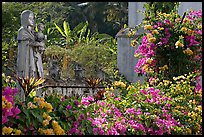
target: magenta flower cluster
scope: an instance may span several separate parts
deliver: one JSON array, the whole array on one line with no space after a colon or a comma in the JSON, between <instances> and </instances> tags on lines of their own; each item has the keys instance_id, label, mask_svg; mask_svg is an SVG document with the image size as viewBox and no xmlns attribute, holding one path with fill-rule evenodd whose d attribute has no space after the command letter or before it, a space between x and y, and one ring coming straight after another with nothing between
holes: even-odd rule
<instances>
[{"instance_id":1,"label":"magenta flower cluster","mask_svg":"<svg viewBox=\"0 0 204 137\"><path fill-rule=\"evenodd\" d=\"M6 124L9 120L9 118L14 118L18 119L19 118L18 114L21 112L19 108L17 107L19 106L15 106L14 101L14 97L18 91L18 89L16 88L12 89L9 87L7 87L3 89L2 93L2 97L6 97L4 98L13 105L12 106L11 108L5 107L4 109L2 106L2 124Z\"/></svg>"}]
</instances>

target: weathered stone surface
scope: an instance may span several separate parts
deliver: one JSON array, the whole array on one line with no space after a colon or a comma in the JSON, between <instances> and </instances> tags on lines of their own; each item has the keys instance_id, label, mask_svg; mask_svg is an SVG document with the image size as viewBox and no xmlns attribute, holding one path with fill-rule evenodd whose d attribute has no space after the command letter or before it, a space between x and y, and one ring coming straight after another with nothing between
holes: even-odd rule
<instances>
[{"instance_id":1,"label":"weathered stone surface","mask_svg":"<svg viewBox=\"0 0 204 137\"><path fill-rule=\"evenodd\" d=\"M26 10L22 12L21 17L21 26L19 30L18 29L18 34L17 38L18 42L17 64L17 75L21 77L27 77L25 76L31 77L33 76L37 78L39 77L43 77L44 76L43 71L42 61L41 54L37 49L43 45L45 43L37 42L36 40L34 26L35 28L34 14L33 12L29 10ZM22 100L26 99L23 97L25 96L23 90L22 90L19 85L19 89L21 89L20 95L21 93L21 98ZM38 94L39 96L39 92L37 92Z\"/></svg>"}]
</instances>

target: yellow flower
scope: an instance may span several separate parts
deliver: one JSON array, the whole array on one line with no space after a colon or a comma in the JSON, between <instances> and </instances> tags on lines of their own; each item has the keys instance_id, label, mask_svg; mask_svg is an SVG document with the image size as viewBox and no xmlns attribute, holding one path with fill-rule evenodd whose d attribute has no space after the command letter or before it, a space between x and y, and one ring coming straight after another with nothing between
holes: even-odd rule
<instances>
[{"instance_id":1,"label":"yellow flower","mask_svg":"<svg viewBox=\"0 0 204 137\"><path fill-rule=\"evenodd\" d=\"M27 107L28 105L28 110L30 107L31 109L33 105L32 102L28 102Z\"/></svg>"},{"instance_id":2,"label":"yellow flower","mask_svg":"<svg viewBox=\"0 0 204 137\"><path fill-rule=\"evenodd\" d=\"M194 31L190 29L187 29L187 32L186 32L189 36L193 34Z\"/></svg>"},{"instance_id":3,"label":"yellow flower","mask_svg":"<svg viewBox=\"0 0 204 137\"><path fill-rule=\"evenodd\" d=\"M143 21L143 24L147 24L147 21Z\"/></svg>"},{"instance_id":4,"label":"yellow flower","mask_svg":"<svg viewBox=\"0 0 204 137\"><path fill-rule=\"evenodd\" d=\"M147 33L146 35L148 39L153 37L154 36L150 33Z\"/></svg>"},{"instance_id":5,"label":"yellow flower","mask_svg":"<svg viewBox=\"0 0 204 137\"><path fill-rule=\"evenodd\" d=\"M39 132L41 133L43 130L42 128L39 128L38 131Z\"/></svg>"},{"instance_id":6,"label":"yellow flower","mask_svg":"<svg viewBox=\"0 0 204 137\"><path fill-rule=\"evenodd\" d=\"M156 38L154 37L150 38L149 37L149 41L152 43L154 43L156 40Z\"/></svg>"},{"instance_id":7,"label":"yellow flower","mask_svg":"<svg viewBox=\"0 0 204 137\"><path fill-rule=\"evenodd\" d=\"M21 134L21 130L16 130L15 133L15 135L20 135Z\"/></svg>"},{"instance_id":8,"label":"yellow flower","mask_svg":"<svg viewBox=\"0 0 204 137\"><path fill-rule=\"evenodd\" d=\"M186 127L186 131L189 135L190 134L192 133L191 129L187 128Z\"/></svg>"},{"instance_id":9,"label":"yellow flower","mask_svg":"<svg viewBox=\"0 0 204 137\"><path fill-rule=\"evenodd\" d=\"M51 116L47 116L46 120L47 119L49 121L53 118Z\"/></svg>"},{"instance_id":10,"label":"yellow flower","mask_svg":"<svg viewBox=\"0 0 204 137\"><path fill-rule=\"evenodd\" d=\"M64 135L65 133L63 129L59 126L59 125L55 127L54 130L55 134L58 135Z\"/></svg>"},{"instance_id":11,"label":"yellow flower","mask_svg":"<svg viewBox=\"0 0 204 137\"><path fill-rule=\"evenodd\" d=\"M134 41L131 41L131 45L132 47L136 47L137 43L138 44L136 40L132 40Z\"/></svg>"},{"instance_id":12,"label":"yellow flower","mask_svg":"<svg viewBox=\"0 0 204 137\"><path fill-rule=\"evenodd\" d=\"M162 27L158 27L159 30L164 30L164 28Z\"/></svg>"},{"instance_id":13,"label":"yellow flower","mask_svg":"<svg viewBox=\"0 0 204 137\"><path fill-rule=\"evenodd\" d=\"M198 29L201 29L202 28L202 24L200 23L199 22Z\"/></svg>"},{"instance_id":14,"label":"yellow flower","mask_svg":"<svg viewBox=\"0 0 204 137\"><path fill-rule=\"evenodd\" d=\"M127 88L127 90L129 90L135 87L131 86L130 84Z\"/></svg>"},{"instance_id":15,"label":"yellow flower","mask_svg":"<svg viewBox=\"0 0 204 137\"><path fill-rule=\"evenodd\" d=\"M181 30L185 32L187 31L187 28L186 27L182 27Z\"/></svg>"},{"instance_id":16,"label":"yellow flower","mask_svg":"<svg viewBox=\"0 0 204 137\"><path fill-rule=\"evenodd\" d=\"M8 101L7 108L12 108L12 104L13 103L9 102Z\"/></svg>"},{"instance_id":17,"label":"yellow flower","mask_svg":"<svg viewBox=\"0 0 204 137\"><path fill-rule=\"evenodd\" d=\"M32 108L37 108L37 106L36 105L32 105L31 109Z\"/></svg>"},{"instance_id":18,"label":"yellow flower","mask_svg":"<svg viewBox=\"0 0 204 137\"><path fill-rule=\"evenodd\" d=\"M194 54L193 53L193 51L188 48L182 52L185 54L190 55Z\"/></svg>"},{"instance_id":19,"label":"yellow flower","mask_svg":"<svg viewBox=\"0 0 204 137\"><path fill-rule=\"evenodd\" d=\"M152 58L148 58L146 61L146 63L151 64L153 60Z\"/></svg>"},{"instance_id":20,"label":"yellow flower","mask_svg":"<svg viewBox=\"0 0 204 137\"><path fill-rule=\"evenodd\" d=\"M5 127L2 129L2 134L5 135L5 134L8 135L12 133L13 129L14 128L8 127L9 128Z\"/></svg>"},{"instance_id":21,"label":"yellow flower","mask_svg":"<svg viewBox=\"0 0 204 137\"><path fill-rule=\"evenodd\" d=\"M159 34L159 31L157 30L152 30L152 33L155 34Z\"/></svg>"},{"instance_id":22,"label":"yellow flower","mask_svg":"<svg viewBox=\"0 0 204 137\"><path fill-rule=\"evenodd\" d=\"M182 21L189 23L191 21L187 18L183 18L185 19Z\"/></svg>"},{"instance_id":23,"label":"yellow flower","mask_svg":"<svg viewBox=\"0 0 204 137\"><path fill-rule=\"evenodd\" d=\"M41 102L38 104L40 104L39 108L41 108L41 109L45 107L45 102Z\"/></svg>"},{"instance_id":24,"label":"yellow flower","mask_svg":"<svg viewBox=\"0 0 204 137\"><path fill-rule=\"evenodd\" d=\"M45 106L48 112L52 112L53 107L52 106L50 103L45 103Z\"/></svg>"},{"instance_id":25,"label":"yellow flower","mask_svg":"<svg viewBox=\"0 0 204 137\"><path fill-rule=\"evenodd\" d=\"M58 126L58 122L54 120L52 121L52 125L54 128L57 124Z\"/></svg>"},{"instance_id":26,"label":"yellow flower","mask_svg":"<svg viewBox=\"0 0 204 137\"><path fill-rule=\"evenodd\" d=\"M2 96L2 101L6 101L6 100L5 96Z\"/></svg>"},{"instance_id":27,"label":"yellow flower","mask_svg":"<svg viewBox=\"0 0 204 137\"><path fill-rule=\"evenodd\" d=\"M185 46L179 41L178 40L175 44L176 48Z\"/></svg>"},{"instance_id":28,"label":"yellow flower","mask_svg":"<svg viewBox=\"0 0 204 137\"><path fill-rule=\"evenodd\" d=\"M48 115L44 112L43 113L43 118L46 119L47 119Z\"/></svg>"},{"instance_id":29,"label":"yellow flower","mask_svg":"<svg viewBox=\"0 0 204 137\"><path fill-rule=\"evenodd\" d=\"M53 129L46 129L45 131L44 129L44 134L47 135L55 135Z\"/></svg>"},{"instance_id":30,"label":"yellow flower","mask_svg":"<svg viewBox=\"0 0 204 137\"><path fill-rule=\"evenodd\" d=\"M36 101L37 103L38 98L36 97L35 96L33 100L35 104Z\"/></svg>"},{"instance_id":31,"label":"yellow flower","mask_svg":"<svg viewBox=\"0 0 204 137\"><path fill-rule=\"evenodd\" d=\"M6 108L6 106L4 102L2 102L2 108Z\"/></svg>"},{"instance_id":32,"label":"yellow flower","mask_svg":"<svg viewBox=\"0 0 204 137\"><path fill-rule=\"evenodd\" d=\"M44 98L40 98L41 101L44 101Z\"/></svg>"},{"instance_id":33,"label":"yellow flower","mask_svg":"<svg viewBox=\"0 0 204 137\"><path fill-rule=\"evenodd\" d=\"M154 28L150 25L145 25L144 28L144 30L151 29L152 29Z\"/></svg>"},{"instance_id":34,"label":"yellow flower","mask_svg":"<svg viewBox=\"0 0 204 137\"><path fill-rule=\"evenodd\" d=\"M132 33L130 32L126 35L129 37L131 37Z\"/></svg>"},{"instance_id":35,"label":"yellow flower","mask_svg":"<svg viewBox=\"0 0 204 137\"><path fill-rule=\"evenodd\" d=\"M168 66L166 65L162 66L164 67L159 67L161 73L161 71L164 71L168 69Z\"/></svg>"},{"instance_id":36,"label":"yellow flower","mask_svg":"<svg viewBox=\"0 0 204 137\"><path fill-rule=\"evenodd\" d=\"M49 121L47 119L42 121L44 122L43 123L42 122L43 126L45 126L49 125Z\"/></svg>"},{"instance_id":37,"label":"yellow flower","mask_svg":"<svg viewBox=\"0 0 204 137\"><path fill-rule=\"evenodd\" d=\"M182 107L180 106L176 106L177 109L178 107L178 109Z\"/></svg>"},{"instance_id":38,"label":"yellow flower","mask_svg":"<svg viewBox=\"0 0 204 137\"><path fill-rule=\"evenodd\" d=\"M140 53L136 53L135 52L134 57L138 58L141 54Z\"/></svg>"}]
</instances>

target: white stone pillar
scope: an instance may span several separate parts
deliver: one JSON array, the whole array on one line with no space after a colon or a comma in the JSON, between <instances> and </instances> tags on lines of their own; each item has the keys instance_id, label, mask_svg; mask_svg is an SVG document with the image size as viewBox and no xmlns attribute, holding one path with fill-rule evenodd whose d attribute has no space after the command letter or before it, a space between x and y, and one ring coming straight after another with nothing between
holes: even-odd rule
<instances>
[{"instance_id":1,"label":"white stone pillar","mask_svg":"<svg viewBox=\"0 0 204 137\"><path fill-rule=\"evenodd\" d=\"M128 2L128 27L134 27L142 22L142 21L144 17L145 16L141 13L137 11L140 10L138 11L143 11L146 9L142 7L144 6L143 5L147 2Z\"/></svg>"},{"instance_id":2,"label":"white stone pillar","mask_svg":"<svg viewBox=\"0 0 204 137\"><path fill-rule=\"evenodd\" d=\"M184 13L185 12L191 10L189 9L196 10L200 10L201 9L202 11L202 2L180 2L178 10L178 14L182 16Z\"/></svg>"}]
</instances>

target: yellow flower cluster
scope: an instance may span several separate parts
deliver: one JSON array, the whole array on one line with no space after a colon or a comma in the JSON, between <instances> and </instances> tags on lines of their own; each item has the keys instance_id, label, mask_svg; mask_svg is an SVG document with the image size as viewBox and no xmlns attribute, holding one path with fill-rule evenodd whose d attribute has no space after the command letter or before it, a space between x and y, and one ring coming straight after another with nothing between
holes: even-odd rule
<instances>
[{"instance_id":1,"label":"yellow flower cluster","mask_svg":"<svg viewBox=\"0 0 204 137\"><path fill-rule=\"evenodd\" d=\"M188 128L186 128L186 134L192 134L192 130Z\"/></svg>"},{"instance_id":2,"label":"yellow flower cluster","mask_svg":"<svg viewBox=\"0 0 204 137\"><path fill-rule=\"evenodd\" d=\"M53 118L52 117L48 115L44 112L43 113L43 118L44 118L43 122L43 126L45 126L49 125L49 121Z\"/></svg>"},{"instance_id":3,"label":"yellow flower cluster","mask_svg":"<svg viewBox=\"0 0 204 137\"><path fill-rule=\"evenodd\" d=\"M54 133L57 135L64 135L65 133L63 129L62 129L60 125L58 125L58 121L57 123L54 119L52 122L52 126L54 130Z\"/></svg>"},{"instance_id":4,"label":"yellow flower cluster","mask_svg":"<svg viewBox=\"0 0 204 137\"><path fill-rule=\"evenodd\" d=\"M44 101L44 98L40 98L34 97L33 101L38 103L39 107L39 108L43 109L41 108L46 108L48 112L52 112L53 107L52 106L51 104Z\"/></svg>"},{"instance_id":5,"label":"yellow flower cluster","mask_svg":"<svg viewBox=\"0 0 204 137\"><path fill-rule=\"evenodd\" d=\"M147 21L143 21L143 24L147 24L148 22Z\"/></svg>"},{"instance_id":6,"label":"yellow flower cluster","mask_svg":"<svg viewBox=\"0 0 204 137\"><path fill-rule=\"evenodd\" d=\"M29 103L27 105L28 109L36 108L38 107L31 102L27 102Z\"/></svg>"},{"instance_id":7,"label":"yellow flower cluster","mask_svg":"<svg viewBox=\"0 0 204 137\"><path fill-rule=\"evenodd\" d=\"M157 30L152 30L152 34L159 34L159 31Z\"/></svg>"},{"instance_id":8,"label":"yellow flower cluster","mask_svg":"<svg viewBox=\"0 0 204 137\"><path fill-rule=\"evenodd\" d=\"M135 40L137 39L135 39L131 41L131 46L133 47L137 47L135 46L139 43Z\"/></svg>"},{"instance_id":9,"label":"yellow flower cluster","mask_svg":"<svg viewBox=\"0 0 204 137\"><path fill-rule=\"evenodd\" d=\"M15 135L20 135L21 134L21 130L15 130Z\"/></svg>"},{"instance_id":10,"label":"yellow flower cluster","mask_svg":"<svg viewBox=\"0 0 204 137\"><path fill-rule=\"evenodd\" d=\"M131 85L130 84L127 88L127 90L132 90L136 91L135 87Z\"/></svg>"},{"instance_id":11,"label":"yellow flower cluster","mask_svg":"<svg viewBox=\"0 0 204 137\"><path fill-rule=\"evenodd\" d=\"M153 60L152 58L148 58L146 61L146 63L151 64Z\"/></svg>"},{"instance_id":12,"label":"yellow flower cluster","mask_svg":"<svg viewBox=\"0 0 204 137\"><path fill-rule=\"evenodd\" d=\"M144 28L144 30L149 30L154 28L150 25L145 25Z\"/></svg>"},{"instance_id":13,"label":"yellow flower cluster","mask_svg":"<svg viewBox=\"0 0 204 137\"><path fill-rule=\"evenodd\" d=\"M184 45L179 41L178 40L175 44L176 48L180 47L184 47Z\"/></svg>"},{"instance_id":14,"label":"yellow flower cluster","mask_svg":"<svg viewBox=\"0 0 204 137\"><path fill-rule=\"evenodd\" d=\"M175 81L181 79L185 79L187 78L182 75L181 75L177 77L173 77L174 82Z\"/></svg>"},{"instance_id":15,"label":"yellow flower cluster","mask_svg":"<svg viewBox=\"0 0 204 137\"><path fill-rule=\"evenodd\" d=\"M164 30L164 28L162 27L158 27L159 30Z\"/></svg>"},{"instance_id":16,"label":"yellow flower cluster","mask_svg":"<svg viewBox=\"0 0 204 137\"><path fill-rule=\"evenodd\" d=\"M6 96L2 96L2 108L6 108L11 109L13 106L11 102L7 102L9 101L4 97Z\"/></svg>"},{"instance_id":17,"label":"yellow flower cluster","mask_svg":"<svg viewBox=\"0 0 204 137\"><path fill-rule=\"evenodd\" d=\"M188 23L190 23L190 19L186 18L184 18L183 22Z\"/></svg>"},{"instance_id":18,"label":"yellow flower cluster","mask_svg":"<svg viewBox=\"0 0 204 137\"><path fill-rule=\"evenodd\" d=\"M116 81L112 84L115 86L119 86L125 88L126 86L127 85L120 81Z\"/></svg>"},{"instance_id":19,"label":"yellow flower cluster","mask_svg":"<svg viewBox=\"0 0 204 137\"><path fill-rule=\"evenodd\" d=\"M39 128L38 131L40 134L47 135L55 135L54 130L52 129L45 129Z\"/></svg>"},{"instance_id":20,"label":"yellow flower cluster","mask_svg":"<svg viewBox=\"0 0 204 137\"><path fill-rule=\"evenodd\" d=\"M159 12L156 14L161 17L162 16L166 18L170 16L170 14Z\"/></svg>"},{"instance_id":21,"label":"yellow flower cluster","mask_svg":"<svg viewBox=\"0 0 204 137\"><path fill-rule=\"evenodd\" d=\"M21 135L21 130L10 128L12 127L6 127L6 126L2 128L2 135ZM12 134L12 132L13 132L13 133Z\"/></svg>"},{"instance_id":22,"label":"yellow flower cluster","mask_svg":"<svg viewBox=\"0 0 204 137\"><path fill-rule=\"evenodd\" d=\"M113 91L115 89L112 87L108 88L107 86L105 89L107 91Z\"/></svg>"},{"instance_id":23,"label":"yellow flower cluster","mask_svg":"<svg viewBox=\"0 0 204 137\"><path fill-rule=\"evenodd\" d=\"M172 84L172 82L168 80L163 80L164 86L169 86L167 85Z\"/></svg>"},{"instance_id":24,"label":"yellow flower cluster","mask_svg":"<svg viewBox=\"0 0 204 137\"><path fill-rule=\"evenodd\" d=\"M148 72L149 65L147 64L146 64L141 68L146 72Z\"/></svg>"},{"instance_id":25,"label":"yellow flower cluster","mask_svg":"<svg viewBox=\"0 0 204 137\"><path fill-rule=\"evenodd\" d=\"M198 25L198 29L202 29L202 23L199 23Z\"/></svg>"},{"instance_id":26,"label":"yellow flower cluster","mask_svg":"<svg viewBox=\"0 0 204 137\"><path fill-rule=\"evenodd\" d=\"M168 69L168 66L166 65L162 66L164 67L159 67L161 73L161 71L164 71Z\"/></svg>"},{"instance_id":27,"label":"yellow flower cluster","mask_svg":"<svg viewBox=\"0 0 204 137\"><path fill-rule=\"evenodd\" d=\"M155 36L154 38L153 35L151 33L147 33L147 37L149 42L154 43L156 40Z\"/></svg>"},{"instance_id":28,"label":"yellow flower cluster","mask_svg":"<svg viewBox=\"0 0 204 137\"><path fill-rule=\"evenodd\" d=\"M194 109L197 111L202 113L202 107L203 106L199 105Z\"/></svg>"},{"instance_id":29,"label":"yellow flower cluster","mask_svg":"<svg viewBox=\"0 0 204 137\"><path fill-rule=\"evenodd\" d=\"M141 54L142 53L136 53L135 52L134 57L138 58Z\"/></svg>"},{"instance_id":30,"label":"yellow flower cluster","mask_svg":"<svg viewBox=\"0 0 204 137\"><path fill-rule=\"evenodd\" d=\"M188 29L190 28L183 27L182 26L181 31L184 31L184 33L190 35L188 36L193 35L194 35L194 30Z\"/></svg>"},{"instance_id":31,"label":"yellow flower cluster","mask_svg":"<svg viewBox=\"0 0 204 137\"><path fill-rule=\"evenodd\" d=\"M183 53L189 55L193 55L193 51L188 48L187 49L183 51Z\"/></svg>"},{"instance_id":32,"label":"yellow flower cluster","mask_svg":"<svg viewBox=\"0 0 204 137\"><path fill-rule=\"evenodd\" d=\"M2 130L2 135L10 135L12 133L13 129L14 128L8 127L3 127Z\"/></svg>"}]
</instances>

